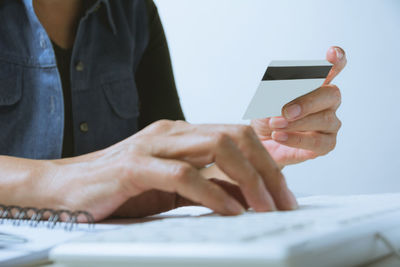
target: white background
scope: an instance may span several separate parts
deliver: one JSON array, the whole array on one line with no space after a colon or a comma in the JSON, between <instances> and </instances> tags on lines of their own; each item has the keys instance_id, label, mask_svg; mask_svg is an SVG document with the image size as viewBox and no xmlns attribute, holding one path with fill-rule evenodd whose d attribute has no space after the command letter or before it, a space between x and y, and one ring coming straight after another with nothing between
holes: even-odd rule
<instances>
[{"instance_id":1,"label":"white background","mask_svg":"<svg viewBox=\"0 0 400 267\"><path fill-rule=\"evenodd\" d=\"M268 64L271 59L324 59L326 51L330 45L339 45L346 50L348 58L347 68L334 82L342 89L343 103L338 113L343 123L338 139L337 148L327 156L286 168L284 172L292 189L297 192L317 194L338 194L400 191L400 81L400 0L363 1L339 0L334 1L242 0L157 0L159 11L163 21L170 47L178 89L185 114L190 123L246 123L241 118Z\"/></svg>"}]
</instances>

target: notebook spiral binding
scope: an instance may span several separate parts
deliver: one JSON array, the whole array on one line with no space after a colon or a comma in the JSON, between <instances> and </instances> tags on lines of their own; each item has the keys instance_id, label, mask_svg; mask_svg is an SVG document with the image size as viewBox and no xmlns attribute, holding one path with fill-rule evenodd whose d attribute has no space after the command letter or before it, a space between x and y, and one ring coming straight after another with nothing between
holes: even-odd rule
<instances>
[{"instance_id":1,"label":"notebook spiral binding","mask_svg":"<svg viewBox=\"0 0 400 267\"><path fill-rule=\"evenodd\" d=\"M62 226L67 231L72 231L77 224L78 217L83 216L85 217L88 223L88 227L91 229L94 228L94 219L92 215L88 212L84 211L76 211L47 209L47 208L40 209L31 207L10 206L0 205L0 225L4 223L5 221L10 219L12 220L12 224L17 226L23 223L32 227L36 227L40 224L44 224L47 228L54 228L58 225ZM62 215L67 216L67 221L61 222ZM47 221L42 219L48 216Z\"/></svg>"}]
</instances>

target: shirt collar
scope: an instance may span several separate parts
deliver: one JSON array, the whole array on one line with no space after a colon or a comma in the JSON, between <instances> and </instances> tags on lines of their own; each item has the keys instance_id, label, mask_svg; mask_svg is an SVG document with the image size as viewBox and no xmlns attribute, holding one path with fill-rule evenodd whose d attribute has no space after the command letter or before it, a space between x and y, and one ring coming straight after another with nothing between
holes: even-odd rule
<instances>
[{"instance_id":1,"label":"shirt collar","mask_svg":"<svg viewBox=\"0 0 400 267\"><path fill-rule=\"evenodd\" d=\"M88 15L93 13L94 12L98 12L101 8L105 8L106 10L106 20L110 27L113 33L116 34L117 32L116 25L115 27L115 22L110 4L110 0L86 0L85 2L84 0L85 8L87 9L86 13L84 17L86 18ZM29 15L32 18L37 16L34 15L33 4L33 0L23 0L25 6L28 11Z\"/></svg>"},{"instance_id":2,"label":"shirt collar","mask_svg":"<svg viewBox=\"0 0 400 267\"><path fill-rule=\"evenodd\" d=\"M86 0L85 3L88 8L85 17L92 13L97 12L102 8L106 8L106 19L113 33L116 34L117 30L115 25L115 21L113 15L110 3L110 0Z\"/></svg>"}]
</instances>

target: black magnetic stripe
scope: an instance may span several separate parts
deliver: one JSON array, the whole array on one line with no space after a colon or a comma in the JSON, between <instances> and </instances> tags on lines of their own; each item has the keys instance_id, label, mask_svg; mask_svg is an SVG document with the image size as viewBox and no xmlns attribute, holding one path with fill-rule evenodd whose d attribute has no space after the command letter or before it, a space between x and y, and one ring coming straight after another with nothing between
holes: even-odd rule
<instances>
[{"instance_id":1,"label":"black magnetic stripe","mask_svg":"<svg viewBox=\"0 0 400 267\"><path fill-rule=\"evenodd\" d=\"M279 80L302 79L309 79L326 78L328 74L332 67L331 65L326 65L322 66L300 66L278 67L268 67L266 72L262 80Z\"/></svg>"}]
</instances>

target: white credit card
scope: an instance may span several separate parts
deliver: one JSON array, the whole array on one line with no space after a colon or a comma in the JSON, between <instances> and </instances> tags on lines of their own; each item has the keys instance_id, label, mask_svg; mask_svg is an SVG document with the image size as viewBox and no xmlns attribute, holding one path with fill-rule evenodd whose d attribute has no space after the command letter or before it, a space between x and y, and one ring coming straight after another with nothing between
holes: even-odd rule
<instances>
[{"instance_id":1,"label":"white credit card","mask_svg":"<svg viewBox=\"0 0 400 267\"><path fill-rule=\"evenodd\" d=\"M281 116L283 106L291 101L320 87L323 83L332 67L331 63L325 60L293 60L289 61L271 61L260 84L245 113L243 119L251 119L264 118L276 116Z\"/></svg>"}]
</instances>

